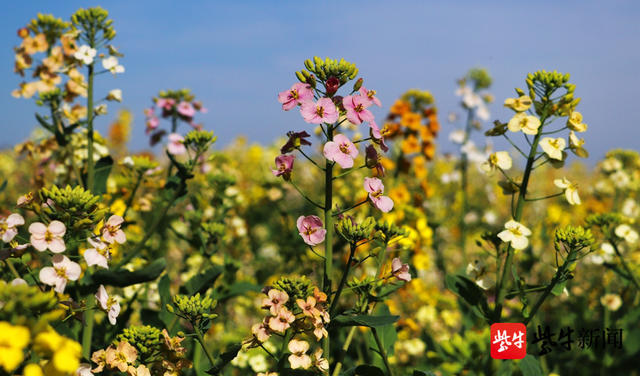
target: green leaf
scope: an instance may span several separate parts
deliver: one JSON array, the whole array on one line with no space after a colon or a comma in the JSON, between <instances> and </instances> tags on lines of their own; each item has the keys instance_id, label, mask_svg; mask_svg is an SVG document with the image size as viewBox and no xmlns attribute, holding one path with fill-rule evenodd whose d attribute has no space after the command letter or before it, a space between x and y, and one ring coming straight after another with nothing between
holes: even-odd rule
<instances>
[{"instance_id":1,"label":"green leaf","mask_svg":"<svg viewBox=\"0 0 640 376\"><path fill-rule=\"evenodd\" d=\"M434 373L430 371L414 370L412 375L415 376L436 376L435 373Z\"/></svg>"},{"instance_id":2,"label":"green leaf","mask_svg":"<svg viewBox=\"0 0 640 376\"><path fill-rule=\"evenodd\" d=\"M99 195L106 193L107 189L106 187L108 178L112 168L113 164L113 160L109 155L98 160L95 165L94 170L94 194Z\"/></svg>"},{"instance_id":3,"label":"green leaf","mask_svg":"<svg viewBox=\"0 0 640 376\"><path fill-rule=\"evenodd\" d=\"M538 361L533 355L527 354L519 363L519 367L522 372L523 376L543 376L543 372L541 367Z\"/></svg>"},{"instance_id":4,"label":"green leaf","mask_svg":"<svg viewBox=\"0 0 640 376\"><path fill-rule=\"evenodd\" d=\"M555 296L559 296L563 293L564 289L566 286L567 281L562 281L564 282L557 283L553 288L551 291Z\"/></svg>"},{"instance_id":5,"label":"green leaf","mask_svg":"<svg viewBox=\"0 0 640 376\"><path fill-rule=\"evenodd\" d=\"M177 326L172 327L174 328L169 328L176 316L166 310L166 305L172 303L172 299L170 289L170 280L167 274L164 274L160 279L158 283L158 289L160 297L161 302L160 311L158 316L168 330L170 335L175 335L177 331Z\"/></svg>"},{"instance_id":6,"label":"green leaf","mask_svg":"<svg viewBox=\"0 0 640 376\"><path fill-rule=\"evenodd\" d=\"M212 375L219 375L223 368L228 364L236 357L238 353L242 348L242 344L233 344L228 350L223 353L219 355L219 359L215 362L217 363L209 370L205 372Z\"/></svg>"},{"instance_id":7,"label":"green leaf","mask_svg":"<svg viewBox=\"0 0 640 376\"><path fill-rule=\"evenodd\" d=\"M379 368L375 366L369 365L360 365L340 373L340 376L385 376L385 373Z\"/></svg>"},{"instance_id":8,"label":"green leaf","mask_svg":"<svg viewBox=\"0 0 640 376\"><path fill-rule=\"evenodd\" d=\"M200 273L189 279L184 286L184 289L187 295L194 295L198 293L204 294L208 288L212 287L217 278L222 274L223 270L221 266L215 265L214 266L201 273Z\"/></svg>"},{"instance_id":9,"label":"green leaf","mask_svg":"<svg viewBox=\"0 0 640 376\"><path fill-rule=\"evenodd\" d=\"M6 189L8 182L8 181L6 178L2 184L0 184L0 193L4 191Z\"/></svg>"},{"instance_id":10,"label":"green leaf","mask_svg":"<svg viewBox=\"0 0 640 376\"><path fill-rule=\"evenodd\" d=\"M86 287L92 291L100 284L117 287L125 287L155 280L163 272L166 267L166 261L163 257L154 261L148 265L138 270L132 271L134 272L125 269L113 270L100 269L85 279L84 284Z\"/></svg>"},{"instance_id":11,"label":"green leaf","mask_svg":"<svg viewBox=\"0 0 640 376\"><path fill-rule=\"evenodd\" d=\"M228 286L221 287L214 292L213 296L216 300L221 301L237 296L242 295L249 291L260 292L262 288L259 286L252 283L246 282L236 282Z\"/></svg>"},{"instance_id":12,"label":"green leaf","mask_svg":"<svg viewBox=\"0 0 640 376\"><path fill-rule=\"evenodd\" d=\"M512 374L512 365L514 363L510 360L502 360L499 367L498 367L496 375L499 376L511 376Z\"/></svg>"},{"instance_id":13,"label":"green leaf","mask_svg":"<svg viewBox=\"0 0 640 376\"><path fill-rule=\"evenodd\" d=\"M446 287L472 306L477 306L483 314L489 311L484 292L477 284L464 276L460 275L449 275L446 276L445 281Z\"/></svg>"},{"instance_id":14,"label":"green leaf","mask_svg":"<svg viewBox=\"0 0 640 376\"><path fill-rule=\"evenodd\" d=\"M398 320L400 316L390 315L373 316L363 315L347 316L349 315L339 315L332 320L332 324L339 326L354 326L375 327L379 327L393 324Z\"/></svg>"}]
</instances>

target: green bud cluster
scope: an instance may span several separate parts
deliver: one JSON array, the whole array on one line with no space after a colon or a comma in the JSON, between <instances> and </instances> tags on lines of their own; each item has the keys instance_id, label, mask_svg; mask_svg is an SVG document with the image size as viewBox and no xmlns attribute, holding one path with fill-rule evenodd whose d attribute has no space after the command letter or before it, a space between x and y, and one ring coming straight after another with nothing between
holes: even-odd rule
<instances>
[{"instance_id":1,"label":"green bud cluster","mask_svg":"<svg viewBox=\"0 0 640 376\"><path fill-rule=\"evenodd\" d=\"M5 321L20 325L35 326L43 330L49 322L60 319L64 312L58 308L58 301L53 291L43 292L36 286L20 285L12 285L0 280L0 321Z\"/></svg>"},{"instance_id":2,"label":"green bud cluster","mask_svg":"<svg viewBox=\"0 0 640 376\"><path fill-rule=\"evenodd\" d=\"M375 230L381 235L383 240L388 241L396 237L400 236L404 236L407 232L405 230L399 227L394 223L380 220L375 225Z\"/></svg>"},{"instance_id":3,"label":"green bud cluster","mask_svg":"<svg viewBox=\"0 0 640 376\"><path fill-rule=\"evenodd\" d=\"M313 295L313 286L310 280L305 275L300 277L294 277L290 278L286 277L282 277L273 283L273 288L286 292L288 294L289 298L287 305L291 305L287 308L292 308L297 299L301 299L306 300L307 297Z\"/></svg>"},{"instance_id":4,"label":"green bud cluster","mask_svg":"<svg viewBox=\"0 0 640 376\"><path fill-rule=\"evenodd\" d=\"M163 342L160 329L147 325L143 326L134 326L124 329L122 334L117 335L115 343L125 341L137 349L141 362L144 363L155 360L155 358L161 350Z\"/></svg>"},{"instance_id":5,"label":"green bud cluster","mask_svg":"<svg viewBox=\"0 0 640 376\"><path fill-rule=\"evenodd\" d=\"M492 137L501 136L505 134L508 130L508 125L507 123L503 123L498 120L494 120L494 127L490 129L485 132L485 136Z\"/></svg>"},{"instance_id":6,"label":"green bud cluster","mask_svg":"<svg viewBox=\"0 0 640 376\"><path fill-rule=\"evenodd\" d=\"M556 71L550 72L545 71L547 70L541 70L534 73L528 73L526 82L528 86L531 87L538 85L554 88L566 87L569 91L569 87L573 87L574 89L574 85L569 84L570 74L568 73L563 74ZM567 88L566 84L571 85Z\"/></svg>"},{"instance_id":7,"label":"green bud cluster","mask_svg":"<svg viewBox=\"0 0 640 376\"><path fill-rule=\"evenodd\" d=\"M486 89L490 87L492 83L492 79L488 72L485 68L472 68L467 74L467 78L472 82L475 89L478 90Z\"/></svg>"},{"instance_id":8,"label":"green bud cluster","mask_svg":"<svg viewBox=\"0 0 640 376\"><path fill-rule=\"evenodd\" d=\"M108 12L99 6L87 9L80 9L71 16L71 22L75 28L84 31L83 36L90 44L96 42L98 32L102 32L102 39L107 40L111 40L115 37L116 33L113 27L113 20L108 19ZM92 47L96 47L93 44Z\"/></svg>"},{"instance_id":9,"label":"green bud cluster","mask_svg":"<svg viewBox=\"0 0 640 376\"><path fill-rule=\"evenodd\" d=\"M594 237L590 229L586 229L581 226L565 226L567 227L555 229L555 239L554 243L557 251L563 250L567 252L572 251L578 251L589 248L595 242Z\"/></svg>"},{"instance_id":10,"label":"green bud cluster","mask_svg":"<svg viewBox=\"0 0 640 376\"><path fill-rule=\"evenodd\" d=\"M52 104L54 108L58 108L61 100L62 95L61 88L56 87L51 90L45 92L41 92L36 102L37 106L41 106L45 104Z\"/></svg>"},{"instance_id":11,"label":"green bud cluster","mask_svg":"<svg viewBox=\"0 0 640 376\"><path fill-rule=\"evenodd\" d=\"M147 155L136 155L130 157L133 162L133 167L124 165L131 168L140 174L145 173L150 170L154 169L158 166L158 162L153 160Z\"/></svg>"},{"instance_id":12,"label":"green bud cluster","mask_svg":"<svg viewBox=\"0 0 640 376\"><path fill-rule=\"evenodd\" d=\"M586 218L586 222L589 227L611 228L615 227L621 223L623 218L620 214L616 213L601 213L595 214L590 215Z\"/></svg>"},{"instance_id":13,"label":"green bud cluster","mask_svg":"<svg viewBox=\"0 0 640 376\"><path fill-rule=\"evenodd\" d=\"M159 92L158 95L159 98L168 99L174 99L178 103L182 101L191 102L195 99L195 96L192 94L190 89L185 88L177 90L164 90ZM154 98L154 102L158 100Z\"/></svg>"},{"instance_id":14,"label":"green bud cluster","mask_svg":"<svg viewBox=\"0 0 640 376\"><path fill-rule=\"evenodd\" d=\"M401 100L408 102L411 106L413 112L420 112L426 107L434 104L435 100L431 92L424 90L414 89L410 89L401 96Z\"/></svg>"},{"instance_id":15,"label":"green bud cluster","mask_svg":"<svg viewBox=\"0 0 640 376\"><path fill-rule=\"evenodd\" d=\"M606 158L614 158L619 160L622 164L623 168L632 169L640 169L640 153L634 150L620 149L613 149L606 153Z\"/></svg>"},{"instance_id":16,"label":"green bud cluster","mask_svg":"<svg viewBox=\"0 0 640 376\"><path fill-rule=\"evenodd\" d=\"M306 69L296 72L296 75L299 80L304 83L308 83L313 87L315 87L316 76L322 82L326 82L329 78L334 77L339 80L341 86L356 77L358 73L358 69L354 63L347 62L343 59L331 59L327 57L323 60L316 56L312 59L314 60L308 59L304 62Z\"/></svg>"},{"instance_id":17,"label":"green bud cluster","mask_svg":"<svg viewBox=\"0 0 640 376\"><path fill-rule=\"evenodd\" d=\"M66 29L70 28L70 23L66 22L59 18L57 18L50 14L44 14L38 13L37 17L30 22L27 27L29 29L36 34L42 33L44 34L49 45L53 45L57 39L63 35Z\"/></svg>"},{"instance_id":18,"label":"green bud cluster","mask_svg":"<svg viewBox=\"0 0 640 376\"><path fill-rule=\"evenodd\" d=\"M186 147L190 147L196 151L196 152L201 153L207 150L211 144L215 142L217 138L213 136L213 131L197 130L192 130L186 134L183 143Z\"/></svg>"},{"instance_id":19,"label":"green bud cluster","mask_svg":"<svg viewBox=\"0 0 640 376\"><path fill-rule=\"evenodd\" d=\"M35 211L45 215L50 221L58 220L64 223L69 228L77 230L93 228L100 220L104 214L103 210L100 210L98 206L99 196L94 195L80 186L76 186L72 189L69 185L61 189L55 185L50 188L43 188L37 192L41 203L48 203L42 207L38 205L31 205Z\"/></svg>"},{"instance_id":20,"label":"green bud cluster","mask_svg":"<svg viewBox=\"0 0 640 376\"><path fill-rule=\"evenodd\" d=\"M189 321L194 324L199 322L203 319L213 319L217 317L217 315L209 312L216 307L217 301L207 296L207 297L202 298L198 292L195 296L177 295L173 297L173 302L174 306L167 304L167 311L174 313L176 308L178 312L177 315Z\"/></svg>"},{"instance_id":21,"label":"green bud cluster","mask_svg":"<svg viewBox=\"0 0 640 376\"><path fill-rule=\"evenodd\" d=\"M349 243L354 244L358 242L369 238L376 224L374 217L367 217L363 222L359 224L349 217L345 217L337 222L336 227L337 232Z\"/></svg>"},{"instance_id":22,"label":"green bud cluster","mask_svg":"<svg viewBox=\"0 0 640 376\"><path fill-rule=\"evenodd\" d=\"M224 235L226 231L226 227L224 223L214 222L207 223L203 223L201 226L202 230L208 235L212 243L217 243Z\"/></svg>"}]
</instances>

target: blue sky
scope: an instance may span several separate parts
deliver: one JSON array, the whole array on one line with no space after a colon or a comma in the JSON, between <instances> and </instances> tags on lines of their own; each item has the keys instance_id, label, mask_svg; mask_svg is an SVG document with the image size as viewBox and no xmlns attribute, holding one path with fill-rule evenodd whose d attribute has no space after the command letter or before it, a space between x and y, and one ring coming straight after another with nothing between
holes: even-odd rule
<instances>
[{"instance_id":1,"label":"blue sky","mask_svg":"<svg viewBox=\"0 0 640 376\"><path fill-rule=\"evenodd\" d=\"M408 88L428 89L435 95L443 126L440 150L454 150L445 138L454 127L446 122L446 114L458 108L458 99L454 96L455 80L473 66L487 67L494 77L492 92L498 101L491 106L492 119L508 120L510 113L500 106L505 97L514 96L514 86L523 86L526 73L540 69L570 72L577 87L575 95L583 98L579 108L590 128L583 136L593 159L600 159L608 149L617 147L638 149L640 132L637 122L637 90L640 85L640 22L640 3L632 1L539 1L535 2L445 1L315 1L311 2L263 1L160 1L27 1L0 5L0 94L1 130L0 146L4 147L25 139L36 125L33 100L13 99L9 93L21 81L13 72L13 47L19 40L15 32L39 12L66 18L78 8L100 5L109 10L118 34L113 43L126 55L121 61L127 72L120 76L103 75L98 78L98 96L113 88L122 88L124 95L123 106L132 110L135 116L131 145L135 149L145 148L149 139L144 135L143 108L150 104L150 98L161 89L190 87L209 109L209 113L197 117L225 143L242 133L252 141L268 143L289 130L308 128L298 114L282 112L275 96L296 81L293 72L300 69L304 60L315 55L344 58L357 64L366 86L377 90L385 109ZM104 132L119 106L111 105L111 114L99 121L97 129ZM376 115L382 117L386 110L378 110ZM498 142L496 147L507 148L506 144Z\"/></svg>"}]
</instances>

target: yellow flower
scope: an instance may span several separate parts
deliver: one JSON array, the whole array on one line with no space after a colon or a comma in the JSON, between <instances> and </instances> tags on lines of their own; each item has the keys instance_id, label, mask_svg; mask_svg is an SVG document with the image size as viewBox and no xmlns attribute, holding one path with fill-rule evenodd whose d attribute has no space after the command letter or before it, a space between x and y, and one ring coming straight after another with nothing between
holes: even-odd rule
<instances>
[{"instance_id":1,"label":"yellow flower","mask_svg":"<svg viewBox=\"0 0 640 376\"><path fill-rule=\"evenodd\" d=\"M79 367L81 354L82 350L81 345L77 342L60 335L54 330L50 328L49 330L39 333L34 340L34 350L41 356L51 356L51 361L46 365L47 374L71 374Z\"/></svg>"},{"instance_id":2,"label":"yellow flower","mask_svg":"<svg viewBox=\"0 0 640 376\"><path fill-rule=\"evenodd\" d=\"M527 115L524 113L516 113L508 123L508 129L513 132L521 131L526 134L532 135L536 135L541 124L539 119L535 116Z\"/></svg>"},{"instance_id":3,"label":"yellow flower","mask_svg":"<svg viewBox=\"0 0 640 376\"><path fill-rule=\"evenodd\" d=\"M415 131L419 130L419 129L421 125L421 117L419 114L412 112L407 112L402 115L401 121L401 125L402 125L410 129Z\"/></svg>"},{"instance_id":4,"label":"yellow flower","mask_svg":"<svg viewBox=\"0 0 640 376\"><path fill-rule=\"evenodd\" d=\"M425 271L430 269L431 263L430 259L427 254L423 253L417 253L413 258L412 263L416 270L423 270Z\"/></svg>"},{"instance_id":5,"label":"yellow flower","mask_svg":"<svg viewBox=\"0 0 640 376\"><path fill-rule=\"evenodd\" d=\"M487 173L491 173L497 168L504 170L509 170L512 166L512 160L508 152L504 151L500 151L491 154L486 162L481 165L482 170Z\"/></svg>"},{"instance_id":6,"label":"yellow flower","mask_svg":"<svg viewBox=\"0 0 640 376\"><path fill-rule=\"evenodd\" d=\"M0 324L0 365L5 371L10 373L20 365L24 359L23 349L26 347L30 340L30 333L28 328L21 326L14 326L7 322L2 321Z\"/></svg>"},{"instance_id":7,"label":"yellow flower","mask_svg":"<svg viewBox=\"0 0 640 376\"><path fill-rule=\"evenodd\" d=\"M24 369L24 376L44 376L44 374L40 366L36 364L28 364Z\"/></svg>"},{"instance_id":8,"label":"yellow flower","mask_svg":"<svg viewBox=\"0 0 640 376\"><path fill-rule=\"evenodd\" d=\"M529 109L532 105L532 101L530 97L526 95L516 98L507 98L504 103L504 106L509 108L517 112L523 112Z\"/></svg>"},{"instance_id":9,"label":"yellow flower","mask_svg":"<svg viewBox=\"0 0 640 376\"><path fill-rule=\"evenodd\" d=\"M110 208L111 213L116 215L121 216L123 215L126 208L126 205L123 199L116 199Z\"/></svg>"},{"instance_id":10,"label":"yellow flower","mask_svg":"<svg viewBox=\"0 0 640 376\"><path fill-rule=\"evenodd\" d=\"M559 160L563 160L563 151L566 145L566 142L564 138L557 138L545 137L540 140L540 145L543 150L548 156L549 158Z\"/></svg>"},{"instance_id":11,"label":"yellow flower","mask_svg":"<svg viewBox=\"0 0 640 376\"><path fill-rule=\"evenodd\" d=\"M576 111L573 111L570 115L567 121L567 127L572 130L579 132L583 132L587 130L588 127L587 124L583 123L583 117L581 113Z\"/></svg>"},{"instance_id":12,"label":"yellow flower","mask_svg":"<svg viewBox=\"0 0 640 376\"><path fill-rule=\"evenodd\" d=\"M581 203L577 188L577 185L572 183L567 179L563 177L562 179L554 179L554 185L564 190L567 201L572 205L580 205Z\"/></svg>"}]
</instances>

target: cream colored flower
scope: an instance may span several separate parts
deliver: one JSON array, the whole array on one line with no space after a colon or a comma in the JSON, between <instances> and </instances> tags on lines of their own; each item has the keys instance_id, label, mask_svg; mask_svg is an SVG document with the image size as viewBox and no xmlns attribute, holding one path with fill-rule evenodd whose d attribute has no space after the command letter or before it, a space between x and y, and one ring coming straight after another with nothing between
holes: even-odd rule
<instances>
[{"instance_id":1,"label":"cream colored flower","mask_svg":"<svg viewBox=\"0 0 640 376\"><path fill-rule=\"evenodd\" d=\"M508 123L508 129L513 132L521 131L526 134L532 135L536 135L541 124L539 119L537 117L523 113L516 113Z\"/></svg>"},{"instance_id":2,"label":"cream colored flower","mask_svg":"<svg viewBox=\"0 0 640 376\"><path fill-rule=\"evenodd\" d=\"M609 157L602 161L601 167L604 172L611 172L619 170L622 168L622 164L618 159L613 157Z\"/></svg>"},{"instance_id":3,"label":"cream colored flower","mask_svg":"<svg viewBox=\"0 0 640 376\"><path fill-rule=\"evenodd\" d=\"M585 143L584 139L580 139L575 133L574 131L570 131L569 139L569 143L571 147L576 148L581 148L584 144Z\"/></svg>"},{"instance_id":4,"label":"cream colored flower","mask_svg":"<svg viewBox=\"0 0 640 376\"><path fill-rule=\"evenodd\" d=\"M561 179L554 179L554 185L564 190L566 198L569 204L574 205L580 205L581 203L576 184L572 183L564 177Z\"/></svg>"},{"instance_id":5,"label":"cream colored flower","mask_svg":"<svg viewBox=\"0 0 640 376\"><path fill-rule=\"evenodd\" d=\"M512 166L512 160L508 152L504 151L499 151L494 153L490 154L488 160L484 162L481 166L482 170L488 173L492 172L497 168L504 170L509 170Z\"/></svg>"},{"instance_id":6,"label":"cream colored flower","mask_svg":"<svg viewBox=\"0 0 640 376\"><path fill-rule=\"evenodd\" d=\"M121 102L122 100L122 90L120 89L114 89L110 91L109 92L106 98L106 99L110 101L114 101Z\"/></svg>"},{"instance_id":7,"label":"cream colored flower","mask_svg":"<svg viewBox=\"0 0 640 376\"><path fill-rule=\"evenodd\" d=\"M606 307L609 311L616 311L621 307L622 303L621 297L620 296L616 294L609 293L604 295L603 295L600 300L601 304Z\"/></svg>"},{"instance_id":8,"label":"cream colored flower","mask_svg":"<svg viewBox=\"0 0 640 376\"><path fill-rule=\"evenodd\" d=\"M495 285L495 281L489 276L486 266L482 261L478 260L474 260L473 262L468 264L466 269L466 273L469 277L475 281L478 286L485 290L490 288Z\"/></svg>"},{"instance_id":9,"label":"cream colored flower","mask_svg":"<svg viewBox=\"0 0 640 376\"><path fill-rule=\"evenodd\" d=\"M111 56L102 60L102 64L104 68L114 74L114 75L120 73L124 73L125 69L122 65L118 64L118 60L115 56Z\"/></svg>"},{"instance_id":10,"label":"cream colored flower","mask_svg":"<svg viewBox=\"0 0 640 376\"><path fill-rule=\"evenodd\" d=\"M548 156L549 158L559 160L563 160L563 150L565 149L566 143L565 138L557 138L545 137L540 140L540 145L543 150Z\"/></svg>"},{"instance_id":11,"label":"cream colored flower","mask_svg":"<svg viewBox=\"0 0 640 376\"><path fill-rule=\"evenodd\" d=\"M288 348L291 354L288 358L292 369L302 368L306 369L310 368L312 364L312 360L310 356L305 353L309 350L309 342L293 339L288 344Z\"/></svg>"},{"instance_id":12,"label":"cream colored flower","mask_svg":"<svg viewBox=\"0 0 640 376\"><path fill-rule=\"evenodd\" d=\"M570 115L567 121L567 127L572 130L579 132L583 132L587 130L588 127L587 124L583 123L583 119L582 114L576 111L573 111Z\"/></svg>"},{"instance_id":13,"label":"cream colored flower","mask_svg":"<svg viewBox=\"0 0 640 376\"><path fill-rule=\"evenodd\" d=\"M83 62L85 65L89 65L93 63L94 58L96 55L97 51L87 45L83 45L74 53L74 57L78 60Z\"/></svg>"},{"instance_id":14,"label":"cream colored flower","mask_svg":"<svg viewBox=\"0 0 640 376\"><path fill-rule=\"evenodd\" d=\"M618 237L622 238L627 242L632 244L637 242L639 237L638 233L629 226L630 225L624 224L620 224L622 225L618 225L615 229L615 233Z\"/></svg>"},{"instance_id":15,"label":"cream colored flower","mask_svg":"<svg viewBox=\"0 0 640 376\"><path fill-rule=\"evenodd\" d=\"M504 103L504 106L509 108L517 112L523 112L529 109L532 105L532 101L530 97L526 95L524 95L517 98L507 98Z\"/></svg>"},{"instance_id":16,"label":"cream colored flower","mask_svg":"<svg viewBox=\"0 0 640 376\"><path fill-rule=\"evenodd\" d=\"M526 248L529 243L527 236L531 236L531 231L526 227L518 222L514 220L509 220L505 225L505 230L499 233L498 236L503 242L510 242L512 247L516 250L520 250Z\"/></svg>"},{"instance_id":17,"label":"cream colored flower","mask_svg":"<svg viewBox=\"0 0 640 376\"><path fill-rule=\"evenodd\" d=\"M610 178L615 186L618 188L623 189L627 187L631 181L630 177L629 176L626 172L622 170L619 170L612 174L611 174Z\"/></svg>"}]
</instances>

